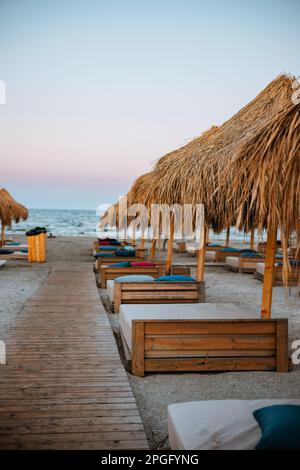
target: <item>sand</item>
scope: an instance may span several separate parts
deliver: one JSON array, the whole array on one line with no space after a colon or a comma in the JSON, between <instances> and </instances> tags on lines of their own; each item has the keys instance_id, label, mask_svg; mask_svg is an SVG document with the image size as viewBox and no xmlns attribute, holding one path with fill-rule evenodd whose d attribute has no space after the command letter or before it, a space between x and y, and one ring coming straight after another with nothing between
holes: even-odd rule
<instances>
[{"instance_id":1,"label":"sand","mask_svg":"<svg viewBox=\"0 0 300 470\"><path fill-rule=\"evenodd\" d=\"M141 378L134 377L128 374L147 433L152 448L168 448L168 435L166 413L168 404L186 401L196 400L237 398L242 399L269 398L300 398L300 366L295 366L293 371L287 374L281 374L260 372L248 373L164 374L154 374ZM53 265L68 259L90 263L92 269L91 245L93 240L88 237L60 237L48 241L48 261L44 264L29 265L26 261L9 261L4 267L0 267L0 339L4 339L8 330L21 310L24 302L32 295L47 278ZM257 311L260 305L262 284L250 275L233 273L222 268L208 267L206 274L206 293L208 302L233 302L251 311ZM288 317L290 330L289 341L290 347L294 340L300 339L300 299L296 287L290 292L282 287L276 287L274 291L273 310L273 317ZM174 254L174 262L195 264L195 258ZM118 315L109 315L114 331L118 334ZM18 240L25 241L20 237L13 237ZM99 294L106 295L99 290Z\"/></svg>"}]
</instances>

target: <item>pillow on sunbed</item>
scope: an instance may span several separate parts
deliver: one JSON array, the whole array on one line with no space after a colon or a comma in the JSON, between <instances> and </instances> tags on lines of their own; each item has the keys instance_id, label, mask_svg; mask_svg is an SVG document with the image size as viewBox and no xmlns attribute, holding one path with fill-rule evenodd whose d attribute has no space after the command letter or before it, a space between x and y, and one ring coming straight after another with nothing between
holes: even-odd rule
<instances>
[{"instance_id":1,"label":"pillow on sunbed","mask_svg":"<svg viewBox=\"0 0 300 470\"><path fill-rule=\"evenodd\" d=\"M253 415L260 427L262 432L262 436L256 447L257 450L300 450L300 405L274 405L256 410Z\"/></svg>"},{"instance_id":2,"label":"pillow on sunbed","mask_svg":"<svg viewBox=\"0 0 300 470\"><path fill-rule=\"evenodd\" d=\"M233 247L225 247L221 249L220 252L238 252L239 250Z\"/></svg>"},{"instance_id":3,"label":"pillow on sunbed","mask_svg":"<svg viewBox=\"0 0 300 470\"><path fill-rule=\"evenodd\" d=\"M12 250L7 249L3 248L0 248L0 254L11 254L15 252Z\"/></svg>"},{"instance_id":4,"label":"pillow on sunbed","mask_svg":"<svg viewBox=\"0 0 300 470\"><path fill-rule=\"evenodd\" d=\"M134 247L130 245L125 245L122 249L126 251L134 251Z\"/></svg>"},{"instance_id":5,"label":"pillow on sunbed","mask_svg":"<svg viewBox=\"0 0 300 470\"><path fill-rule=\"evenodd\" d=\"M223 245L215 244L208 244L208 247L220 247Z\"/></svg>"},{"instance_id":6,"label":"pillow on sunbed","mask_svg":"<svg viewBox=\"0 0 300 470\"><path fill-rule=\"evenodd\" d=\"M142 275L125 275L127 276L122 276L115 279L114 281L117 282L145 282L154 281L154 279L152 276Z\"/></svg>"},{"instance_id":7,"label":"pillow on sunbed","mask_svg":"<svg viewBox=\"0 0 300 470\"><path fill-rule=\"evenodd\" d=\"M109 257L113 256L112 254L108 253L99 252L95 254L94 257L96 258L105 257Z\"/></svg>"},{"instance_id":8,"label":"pillow on sunbed","mask_svg":"<svg viewBox=\"0 0 300 470\"><path fill-rule=\"evenodd\" d=\"M103 245L97 248L97 249L101 251L112 251L117 250L117 247L116 246L108 245Z\"/></svg>"},{"instance_id":9,"label":"pillow on sunbed","mask_svg":"<svg viewBox=\"0 0 300 470\"><path fill-rule=\"evenodd\" d=\"M156 281L159 281L178 282L182 281L183 282L195 282L196 280L196 279L190 276L180 275L164 275L166 276L162 276L156 279Z\"/></svg>"},{"instance_id":10,"label":"pillow on sunbed","mask_svg":"<svg viewBox=\"0 0 300 470\"><path fill-rule=\"evenodd\" d=\"M243 249L239 250L241 253L256 253L256 250L250 249Z\"/></svg>"},{"instance_id":11,"label":"pillow on sunbed","mask_svg":"<svg viewBox=\"0 0 300 470\"><path fill-rule=\"evenodd\" d=\"M300 260L291 260L290 262L290 266L293 267L300 267Z\"/></svg>"},{"instance_id":12,"label":"pillow on sunbed","mask_svg":"<svg viewBox=\"0 0 300 470\"><path fill-rule=\"evenodd\" d=\"M110 267L130 267L131 265L132 264L128 261L123 261L125 262L114 263L109 266Z\"/></svg>"},{"instance_id":13,"label":"pillow on sunbed","mask_svg":"<svg viewBox=\"0 0 300 470\"><path fill-rule=\"evenodd\" d=\"M107 240L100 240L98 242L100 247L101 246L105 246L110 245L110 242Z\"/></svg>"},{"instance_id":14,"label":"pillow on sunbed","mask_svg":"<svg viewBox=\"0 0 300 470\"><path fill-rule=\"evenodd\" d=\"M252 258L264 258L263 256L257 253L249 252L245 252L247 253L243 253L242 252L241 257Z\"/></svg>"},{"instance_id":15,"label":"pillow on sunbed","mask_svg":"<svg viewBox=\"0 0 300 470\"><path fill-rule=\"evenodd\" d=\"M133 267L137 266L136 267L140 266L145 267L151 267L155 266L155 263L154 263L150 261L141 261L139 262L131 262L131 266Z\"/></svg>"},{"instance_id":16,"label":"pillow on sunbed","mask_svg":"<svg viewBox=\"0 0 300 470\"><path fill-rule=\"evenodd\" d=\"M19 242L6 242L5 245L8 246L18 246L22 244Z\"/></svg>"},{"instance_id":17,"label":"pillow on sunbed","mask_svg":"<svg viewBox=\"0 0 300 470\"><path fill-rule=\"evenodd\" d=\"M118 258L118 256L125 257L135 257L135 251L133 250L129 250L119 249L115 251L115 254Z\"/></svg>"},{"instance_id":18,"label":"pillow on sunbed","mask_svg":"<svg viewBox=\"0 0 300 470\"><path fill-rule=\"evenodd\" d=\"M26 248L23 249L19 251L23 252L21 253L28 253L28 249Z\"/></svg>"},{"instance_id":19,"label":"pillow on sunbed","mask_svg":"<svg viewBox=\"0 0 300 470\"><path fill-rule=\"evenodd\" d=\"M120 246L121 244L118 240L114 239L111 239L109 240L111 245Z\"/></svg>"}]
</instances>

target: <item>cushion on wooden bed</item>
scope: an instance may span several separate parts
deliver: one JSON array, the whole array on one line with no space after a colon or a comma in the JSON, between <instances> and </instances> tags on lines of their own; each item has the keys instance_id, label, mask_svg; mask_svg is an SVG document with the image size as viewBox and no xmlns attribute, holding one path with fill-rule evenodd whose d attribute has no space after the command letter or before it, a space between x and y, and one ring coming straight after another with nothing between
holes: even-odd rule
<instances>
[{"instance_id":1,"label":"cushion on wooden bed","mask_svg":"<svg viewBox=\"0 0 300 470\"><path fill-rule=\"evenodd\" d=\"M132 346L132 320L192 320L245 319L260 319L260 313L251 314L234 304L212 303L193 303L189 304L131 304L121 304L119 314L120 328L130 350Z\"/></svg>"},{"instance_id":2,"label":"cushion on wooden bed","mask_svg":"<svg viewBox=\"0 0 300 470\"><path fill-rule=\"evenodd\" d=\"M261 437L261 430L252 413L264 407L280 404L289 404L300 405L300 400L284 399L265 399L263 400L230 400L198 401L169 405L168 410L168 417L169 437L171 448L178 450L254 450Z\"/></svg>"},{"instance_id":3,"label":"cushion on wooden bed","mask_svg":"<svg viewBox=\"0 0 300 470\"><path fill-rule=\"evenodd\" d=\"M240 267L239 266L239 258L237 257L226 257L226 265L236 268Z\"/></svg>"},{"instance_id":4,"label":"cushion on wooden bed","mask_svg":"<svg viewBox=\"0 0 300 470\"><path fill-rule=\"evenodd\" d=\"M128 275L122 276L115 278L115 282L142 282L153 281L155 280L154 277L147 275L141 275L137 274L135 275Z\"/></svg>"}]
</instances>

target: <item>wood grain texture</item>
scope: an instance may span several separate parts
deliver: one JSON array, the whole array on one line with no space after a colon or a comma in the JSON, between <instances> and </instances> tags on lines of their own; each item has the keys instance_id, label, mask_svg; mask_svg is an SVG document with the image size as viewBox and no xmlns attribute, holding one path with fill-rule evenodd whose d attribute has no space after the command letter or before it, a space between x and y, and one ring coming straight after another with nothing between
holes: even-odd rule
<instances>
[{"instance_id":1,"label":"wood grain texture","mask_svg":"<svg viewBox=\"0 0 300 470\"><path fill-rule=\"evenodd\" d=\"M127 449L148 448L146 436L127 375L123 367L110 325L99 296L90 264L86 263L64 263L53 269L50 275L33 297L26 302L7 338L7 364L0 369L0 449Z\"/></svg>"}]
</instances>

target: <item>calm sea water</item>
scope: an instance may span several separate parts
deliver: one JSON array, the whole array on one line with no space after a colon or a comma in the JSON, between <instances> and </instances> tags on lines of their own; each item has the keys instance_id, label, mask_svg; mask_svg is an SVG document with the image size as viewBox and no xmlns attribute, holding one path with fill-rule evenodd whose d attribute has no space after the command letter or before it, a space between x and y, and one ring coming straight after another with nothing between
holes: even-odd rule
<instances>
[{"instance_id":1,"label":"calm sea water","mask_svg":"<svg viewBox=\"0 0 300 470\"><path fill-rule=\"evenodd\" d=\"M45 226L47 230L55 235L74 236L96 236L96 228L99 218L95 211L81 210L57 210L35 209L31 209L28 220L15 225L6 233L16 233L23 234L29 229L39 226ZM243 233L239 233L232 229L231 232L231 239L242 243L245 239L249 239L249 236L245 237ZM210 233L210 239L214 240L225 240L226 234L214 235ZM114 232L109 230L107 234L115 235Z\"/></svg>"},{"instance_id":2,"label":"calm sea water","mask_svg":"<svg viewBox=\"0 0 300 470\"><path fill-rule=\"evenodd\" d=\"M29 229L38 226L45 226L47 230L55 235L76 236L95 236L96 232L96 226L100 218L97 216L95 211L81 210L55 210L31 209L29 212L29 218L25 221L13 225L12 230L8 230L7 233L18 233L20 234L25 232Z\"/></svg>"}]
</instances>

